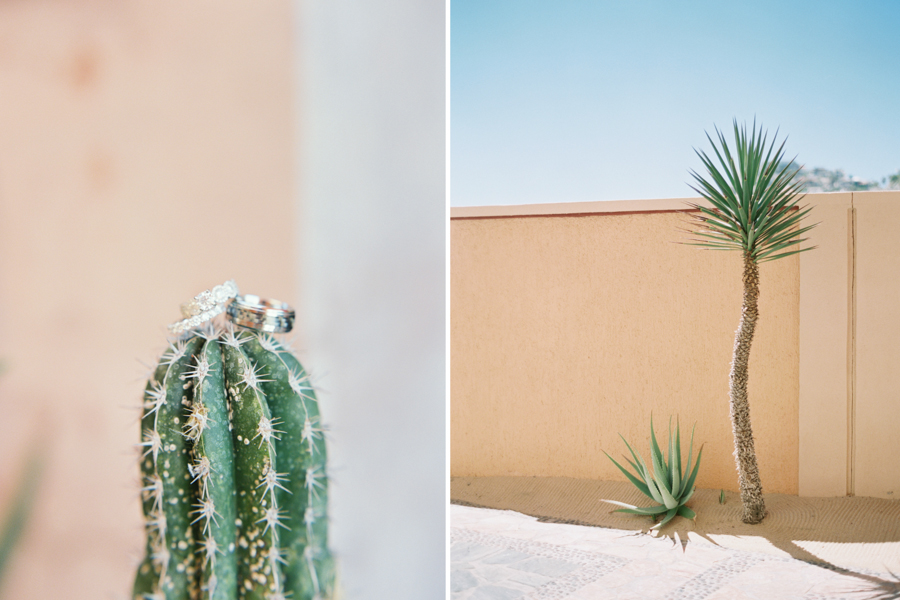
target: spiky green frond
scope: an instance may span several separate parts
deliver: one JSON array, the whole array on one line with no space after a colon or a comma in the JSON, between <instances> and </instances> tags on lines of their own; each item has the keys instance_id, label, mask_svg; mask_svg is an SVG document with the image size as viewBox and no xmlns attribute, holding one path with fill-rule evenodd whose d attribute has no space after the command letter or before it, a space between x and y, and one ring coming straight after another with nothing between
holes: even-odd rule
<instances>
[{"instance_id":1,"label":"spiky green frond","mask_svg":"<svg viewBox=\"0 0 900 600\"><path fill-rule=\"evenodd\" d=\"M716 159L701 150L694 149L707 171L706 178L691 169L695 185L689 186L709 202L710 206L688 203L699 212L690 214L693 238L684 243L714 250L737 250L747 255L756 263L774 260L811 249L798 246L809 238L800 237L816 225L799 226L811 208L797 206L802 197L802 184L793 160L784 162L784 141L776 146L777 132L767 146L767 134L754 123L749 134L745 125L739 126L734 120L734 153L729 146L723 133L716 128L718 144L707 134Z\"/></svg>"}]
</instances>

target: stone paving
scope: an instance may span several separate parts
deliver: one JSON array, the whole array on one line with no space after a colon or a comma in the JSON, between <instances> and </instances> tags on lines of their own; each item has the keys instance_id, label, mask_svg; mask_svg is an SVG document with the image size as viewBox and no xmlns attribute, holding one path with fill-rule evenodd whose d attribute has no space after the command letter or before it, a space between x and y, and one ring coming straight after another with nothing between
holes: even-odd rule
<instances>
[{"instance_id":1,"label":"stone paving","mask_svg":"<svg viewBox=\"0 0 900 600\"><path fill-rule=\"evenodd\" d=\"M633 599L692 600L796 599L801 600L900 600L900 575L863 570L831 569L783 556L724 548L696 535L684 542L633 532L585 526L545 523L516 512L451 505L451 600L629 600Z\"/></svg>"}]
</instances>

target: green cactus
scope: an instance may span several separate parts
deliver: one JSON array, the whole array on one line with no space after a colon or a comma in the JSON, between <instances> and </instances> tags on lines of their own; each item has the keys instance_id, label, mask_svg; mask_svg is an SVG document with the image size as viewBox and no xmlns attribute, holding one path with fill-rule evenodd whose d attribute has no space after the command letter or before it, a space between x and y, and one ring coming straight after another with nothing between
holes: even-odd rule
<instances>
[{"instance_id":1,"label":"green cactus","mask_svg":"<svg viewBox=\"0 0 900 600\"><path fill-rule=\"evenodd\" d=\"M271 335L236 329L228 322L223 329L210 325L182 334L164 353L145 390L141 444L142 502L147 536L146 555L137 572L132 592L134 600L316 600L334 597L334 562L327 545L327 503L326 452L316 398L301 363Z\"/></svg>"}]
</instances>

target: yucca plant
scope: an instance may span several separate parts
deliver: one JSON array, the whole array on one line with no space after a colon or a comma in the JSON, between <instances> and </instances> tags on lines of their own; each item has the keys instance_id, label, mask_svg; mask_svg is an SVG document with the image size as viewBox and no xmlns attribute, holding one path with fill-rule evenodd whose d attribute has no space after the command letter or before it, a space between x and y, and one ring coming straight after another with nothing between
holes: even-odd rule
<instances>
[{"instance_id":1,"label":"yucca plant","mask_svg":"<svg viewBox=\"0 0 900 600\"><path fill-rule=\"evenodd\" d=\"M766 515L752 432L747 392L749 353L758 317L759 263L787 257L813 248L799 248L799 244L807 239L800 237L816 225L799 227L811 208L798 206L803 185L793 160L784 162L784 141L776 148L777 131L768 147L766 134L754 123L749 136L745 125L740 128L734 120L735 157L722 134L717 130L719 148L707 133L717 159L713 161L701 150L695 150L707 171L708 179L690 171L697 185L691 187L712 205L688 204L698 212L691 214L693 239L685 243L713 250L734 250L743 254L743 299L741 319L736 333L730 377L730 408L742 505L742 521L749 524L759 523Z\"/></svg>"},{"instance_id":2,"label":"yucca plant","mask_svg":"<svg viewBox=\"0 0 900 600\"><path fill-rule=\"evenodd\" d=\"M697 514L685 504L691 497L695 489L694 485L702 454L702 445L699 451L692 470L693 430L686 464L682 470L680 426L676 421L675 435L673 439L670 417L668 445L668 460L663 454L657 442L651 417L651 460L652 470L648 468L641 456L635 452L625 439L620 434L634 460L625 459L635 471L636 475L630 472L604 451L607 456L642 493L658 504L654 506L644 508L610 500L602 501L623 507L614 511L656 517L662 516L662 520L650 529L659 529L678 515L693 520Z\"/></svg>"}]
</instances>

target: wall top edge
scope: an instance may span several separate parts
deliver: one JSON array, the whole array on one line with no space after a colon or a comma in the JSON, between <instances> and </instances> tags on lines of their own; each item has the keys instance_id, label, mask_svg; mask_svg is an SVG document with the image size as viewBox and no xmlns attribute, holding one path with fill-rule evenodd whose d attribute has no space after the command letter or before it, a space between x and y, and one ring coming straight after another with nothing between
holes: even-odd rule
<instances>
[{"instance_id":1,"label":"wall top edge","mask_svg":"<svg viewBox=\"0 0 900 600\"><path fill-rule=\"evenodd\" d=\"M584 215L644 212L677 211L691 210L687 203L708 204L701 198L697 197L689 198L576 202L512 205L504 205L461 207L450 207L450 219L466 219L510 217ZM873 198L882 198L900 193L899 191L878 191L813 193L805 195L799 204L850 204L851 200L863 200L868 197Z\"/></svg>"},{"instance_id":2,"label":"wall top edge","mask_svg":"<svg viewBox=\"0 0 900 600\"><path fill-rule=\"evenodd\" d=\"M700 203L701 198L682 198L678 199L663 199L573 202L537 204L483 206L465 207L451 207L451 219L468 218L512 217L526 216L602 214L626 212L641 212L690 210L688 202Z\"/></svg>"}]
</instances>

